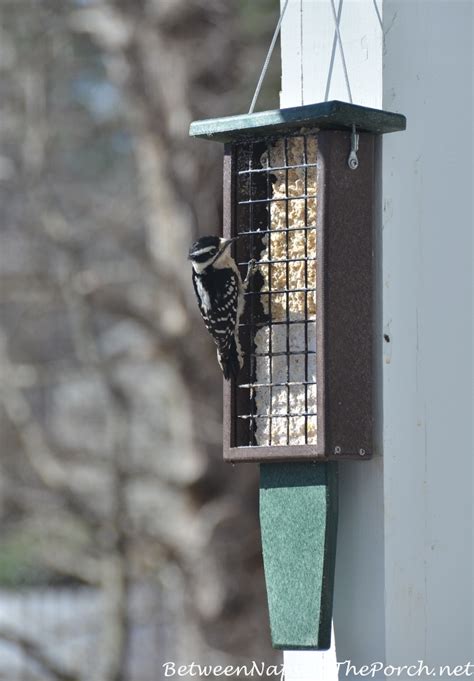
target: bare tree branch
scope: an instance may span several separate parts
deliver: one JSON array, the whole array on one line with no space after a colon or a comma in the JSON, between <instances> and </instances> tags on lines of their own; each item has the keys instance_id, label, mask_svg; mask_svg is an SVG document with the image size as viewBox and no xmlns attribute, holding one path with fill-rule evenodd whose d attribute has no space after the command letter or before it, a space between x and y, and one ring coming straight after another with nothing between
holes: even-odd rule
<instances>
[{"instance_id":1,"label":"bare tree branch","mask_svg":"<svg viewBox=\"0 0 474 681\"><path fill-rule=\"evenodd\" d=\"M0 332L0 365L3 369L3 381L0 387L0 400L9 419L16 429L23 446L24 451L32 468L41 482L48 488L61 493L65 503L71 511L88 523L90 527L95 528L100 525L100 519L77 493L70 483L69 471L59 460L47 443L47 439L43 429L34 416L27 400L12 378L15 372L15 366L8 357L4 336Z\"/></svg>"},{"instance_id":2,"label":"bare tree branch","mask_svg":"<svg viewBox=\"0 0 474 681\"><path fill-rule=\"evenodd\" d=\"M24 654L33 662L39 665L43 671L49 675L55 681L80 681L80 677L74 673L64 669L46 653L40 645L34 640L24 635L12 630L0 628L0 639L21 649Z\"/></svg>"}]
</instances>

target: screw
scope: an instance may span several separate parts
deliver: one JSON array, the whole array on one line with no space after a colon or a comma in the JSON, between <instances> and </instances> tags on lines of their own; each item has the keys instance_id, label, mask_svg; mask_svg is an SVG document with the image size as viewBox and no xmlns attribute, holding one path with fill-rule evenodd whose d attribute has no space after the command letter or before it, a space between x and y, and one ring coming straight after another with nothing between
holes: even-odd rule
<instances>
[{"instance_id":1,"label":"screw","mask_svg":"<svg viewBox=\"0 0 474 681\"><path fill-rule=\"evenodd\" d=\"M336 446L334 450L335 455L336 454L340 454L341 452L342 451L340 446Z\"/></svg>"},{"instance_id":2,"label":"screw","mask_svg":"<svg viewBox=\"0 0 474 681\"><path fill-rule=\"evenodd\" d=\"M355 170L359 167L359 162L355 152L351 152L351 154L348 160L348 165L351 170Z\"/></svg>"},{"instance_id":3,"label":"screw","mask_svg":"<svg viewBox=\"0 0 474 681\"><path fill-rule=\"evenodd\" d=\"M366 453L365 449L361 448L360 450L359 448L359 454L360 456L364 456Z\"/></svg>"}]
</instances>

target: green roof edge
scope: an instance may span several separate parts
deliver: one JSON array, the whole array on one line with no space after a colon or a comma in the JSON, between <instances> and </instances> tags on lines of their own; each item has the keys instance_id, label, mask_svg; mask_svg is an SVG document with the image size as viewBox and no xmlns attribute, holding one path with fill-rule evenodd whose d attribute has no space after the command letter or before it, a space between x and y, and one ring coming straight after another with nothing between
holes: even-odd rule
<instances>
[{"instance_id":1,"label":"green roof edge","mask_svg":"<svg viewBox=\"0 0 474 681\"><path fill-rule=\"evenodd\" d=\"M243 138L250 138L254 136L263 136L300 127L311 126L322 128L343 129L351 129L353 122L358 130L378 134L401 131L406 129L406 118L402 114L336 101L319 103L283 109L231 116L220 118L195 121L191 123L189 134L195 137L224 142L229 142Z\"/></svg>"}]
</instances>

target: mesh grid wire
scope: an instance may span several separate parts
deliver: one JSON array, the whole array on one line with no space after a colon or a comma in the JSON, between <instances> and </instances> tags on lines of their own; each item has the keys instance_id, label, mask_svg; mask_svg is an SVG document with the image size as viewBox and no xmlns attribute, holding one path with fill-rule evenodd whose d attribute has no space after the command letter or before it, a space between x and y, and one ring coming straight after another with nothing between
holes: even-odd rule
<instances>
[{"instance_id":1,"label":"mesh grid wire","mask_svg":"<svg viewBox=\"0 0 474 681\"><path fill-rule=\"evenodd\" d=\"M245 364L233 389L236 446L271 446L316 444L317 429L316 358L316 191L317 138L315 134L306 133L262 141L240 143L236 148L235 181L236 213L235 230L241 237L237 243L237 260L244 275L250 258L257 260L257 271L246 294L246 307L240 323L240 335L244 352Z\"/></svg>"}]
</instances>

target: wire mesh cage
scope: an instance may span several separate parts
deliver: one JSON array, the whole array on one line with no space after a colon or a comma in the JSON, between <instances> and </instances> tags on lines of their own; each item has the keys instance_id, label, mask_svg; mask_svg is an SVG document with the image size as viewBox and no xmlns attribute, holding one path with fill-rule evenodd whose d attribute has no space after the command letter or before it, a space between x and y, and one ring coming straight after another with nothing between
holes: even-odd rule
<instances>
[{"instance_id":1,"label":"wire mesh cage","mask_svg":"<svg viewBox=\"0 0 474 681\"><path fill-rule=\"evenodd\" d=\"M236 231L239 236L238 263L245 268L250 258L255 261L258 274L253 277L251 289L246 292L245 312L240 324L240 331L246 362L233 387L233 397L236 425L236 446L264 446L317 444L316 373L316 135L307 134L240 144L236 150L236 168L234 180L236 187Z\"/></svg>"},{"instance_id":2,"label":"wire mesh cage","mask_svg":"<svg viewBox=\"0 0 474 681\"><path fill-rule=\"evenodd\" d=\"M239 237L234 246L234 256L244 277L249 262L255 261L254 273L245 294L246 305L238 327L245 362L238 377L224 385L224 457L230 461L325 460L345 458L369 459L373 452L374 408L374 337L376 322L376 242L375 235L377 134L404 128L404 116L333 102L290 110L212 121L212 135L197 126L193 134L225 141L224 166L224 237ZM358 167L348 164L356 124L359 131Z\"/></svg>"}]
</instances>

